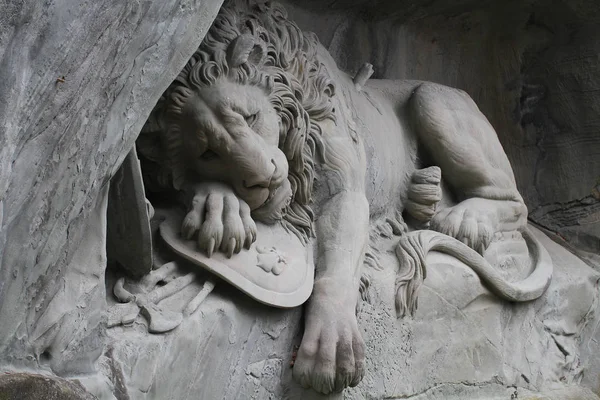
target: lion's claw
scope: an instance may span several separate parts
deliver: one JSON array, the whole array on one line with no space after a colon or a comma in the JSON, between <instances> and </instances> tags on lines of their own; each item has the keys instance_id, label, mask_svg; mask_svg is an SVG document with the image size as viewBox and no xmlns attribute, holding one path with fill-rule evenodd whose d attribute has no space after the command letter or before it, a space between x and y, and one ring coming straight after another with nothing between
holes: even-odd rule
<instances>
[{"instance_id":1,"label":"lion's claw","mask_svg":"<svg viewBox=\"0 0 600 400\"><path fill-rule=\"evenodd\" d=\"M231 257L241 251L243 247L249 249L256 239L256 226L250 215L250 208L245 202L237 197L232 190L223 184L213 183L197 185L194 189L194 196L188 213L182 223L181 233L184 238L191 240L197 232L197 242L200 249L206 252L207 256L211 258L215 251L220 251Z\"/></svg>"},{"instance_id":2,"label":"lion's claw","mask_svg":"<svg viewBox=\"0 0 600 400\"><path fill-rule=\"evenodd\" d=\"M251 217L251 211L249 206L244 202L240 201L239 205L241 218L244 229L245 236L244 245L245 249L249 249L252 244L256 241L257 234L257 230L256 225L254 221Z\"/></svg>"},{"instance_id":3,"label":"lion's claw","mask_svg":"<svg viewBox=\"0 0 600 400\"><path fill-rule=\"evenodd\" d=\"M216 247L215 244L215 240L214 238L210 238L209 241L209 243L206 250L207 252L208 257L211 258Z\"/></svg>"},{"instance_id":4,"label":"lion's claw","mask_svg":"<svg viewBox=\"0 0 600 400\"><path fill-rule=\"evenodd\" d=\"M192 209L186 216L182 224L182 234L184 238L188 240L192 239L194 233L199 229L201 224L200 217L199 213Z\"/></svg>"}]
</instances>

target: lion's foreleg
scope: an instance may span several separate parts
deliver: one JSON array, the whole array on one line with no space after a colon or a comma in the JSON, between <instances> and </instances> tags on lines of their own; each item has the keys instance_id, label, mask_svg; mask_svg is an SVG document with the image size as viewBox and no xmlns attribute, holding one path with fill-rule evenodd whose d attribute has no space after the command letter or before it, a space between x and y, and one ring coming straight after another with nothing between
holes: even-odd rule
<instances>
[{"instance_id":1,"label":"lion's foreleg","mask_svg":"<svg viewBox=\"0 0 600 400\"><path fill-rule=\"evenodd\" d=\"M316 222L317 240L317 268L314 289L307 306L305 332L294 368L294 376L302 384L323 393L342 390L346 387L358 384L364 375L364 343L358 329L355 313L360 277L360 270L368 237L369 205L363 192L342 191L329 200L324 206Z\"/></svg>"},{"instance_id":2,"label":"lion's foreleg","mask_svg":"<svg viewBox=\"0 0 600 400\"><path fill-rule=\"evenodd\" d=\"M344 191L335 196L326 203L316 222L318 250L317 257L316 281L329 278L333 279L343 285L353 282L357 283L360 276L359 271L367 240L369 224L369 206L364 193Z\"/></svg>"}]
</instances>

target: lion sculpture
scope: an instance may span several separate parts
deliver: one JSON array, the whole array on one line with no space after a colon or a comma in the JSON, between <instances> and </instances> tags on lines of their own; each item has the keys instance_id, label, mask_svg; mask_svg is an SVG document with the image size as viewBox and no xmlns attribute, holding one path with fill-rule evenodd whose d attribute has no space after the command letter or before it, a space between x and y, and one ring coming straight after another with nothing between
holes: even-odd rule
<instances>
[{"instance_id":1,"label":"lion sculpture","mask_svg":"<svg viewBox=\"0 0 600 400\"><path fill-rule=\"evenodd\" d=\"M549 284L552 266L544 249L526 232L527 210L517 188L511 167L493 128L466 92L427 82L370 80L370 66L365 66L354 79L341 71L314 35L306 34L287 18L283 7L271 2L227 1L197 51L165 93L140 138L142 154L156 163L155 183L189 194L181 235L196 239L199 247L209 255L220 250L231 255L251 246L257 236L255 221L283 224L306 244L315 242L315 284L306 308L305 330L292 375L304 386L326 393L357 385L363 377L365 349L355 315L361 271L369 243L369 221L387 220L400 238L397 251L401 267L397 281L397 305L400 316L414 312L418 289L425 274L424 257L431 248L448 253L469 265L496 294L511 301L525 301L540 297ZM528 243L537 267L526 280L509 284L481 257L496 232L520 230ZM162 152L143 151L142 141L159 141ZM411 219L412 228L431 228L406 234L401 212ZM442 208L442 191L447 206Z\"/></svg>"}]
</instances>

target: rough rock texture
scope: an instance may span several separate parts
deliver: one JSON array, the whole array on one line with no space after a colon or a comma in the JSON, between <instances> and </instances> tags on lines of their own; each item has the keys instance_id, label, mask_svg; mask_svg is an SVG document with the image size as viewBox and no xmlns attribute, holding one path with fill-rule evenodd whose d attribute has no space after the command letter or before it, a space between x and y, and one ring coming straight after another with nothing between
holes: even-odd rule
<instances>
[{"instance_id":1,"label":"rough rock texture","mask_svg":"<svg viewBox=\"0 0 600 400\"><path fill-rule=\"evenodd\" d=\"M96 400L97 398L89 393L77 382L73 382L50 376L39 375L26 373L0 374L0 399L7 400L38 400L42 399L47 400Z\"/></svg>"},{"instance_id":2,"label":"rough rock texture","mask_svg":"<svg viewBox=\"0 0 600 400\"><path fill-rule=\"evenodd\" d=\"M102 332L103 310L107 307L104 270L105 203L108 180L125 156L155 102L198 45L221 1L170 0L150 2L68 1L64 0L15 2L0 0L0 122L0 359L5 370L12 366L48 369L60 375L91 373L98 367L107 380L90 375L81 382L101 399L171 398L318 399L317 393L304 391L291 381L290 361L301 330L301 310L281 311L262 306L221 284L196 313L167 335L148 335L142 320L129 327ZM597 59L598 13L594 1L496 2L461 1L458 6L447 7L444 1L382 2L339 3L333 11L294 9L292 15L303 28L316 31L342 68L353 73L365 60L375 63L377 77L427 79L462 88L471 94L499 132L535 221L567 237L574 245L591 253L598 253L598 142ZM394 280L392 267L371 273L370 301L362 303L358 315L369 350L367 377L359 387L329 398L507 399L517 391L520 398L565 399L595 399L600 390L598 274L581 261L541 236L555 258L557 273L549 292L537 302L516 306L495 301L468 270L454 266L454 275L441 268L432 270L422 294L419 311L413 320L396 321L391 300ZM463 276L459 282L446 282L449 276ZM453 294L451 285L469 287ZM365 5L378 6L365 14ZM180 296L193 296L192 288Z\"/></svg>"},{"instance_id":3,"label":"rough rock texture","mask_svg":"<svg viewBox=\"0 0 600 400\"><path fill-rule=\"evenodd\" d=\"M429 80L460 88L468 92L496 129L513 167L519 188L527 203L532 220L564 237L578 249L592 254L600 254L600 113L600 64L598 60L600 28L600 5L592 0L568 1L564 0L456 2L440 1L299 1L289 0L288 10L301 28L315 32L343 70L353 74L365 61L373 64L376 78Z\"/></svg>"},{"instance_id":4,"label":"rough rock texture","mask_svg":"<svg viewBox=\"0 0 600 400\"><path fill-rule=\"evenodd\" d=\"M482 388L483 392L473 390L473 398L486 398L494 392L494 386L499 385L505 388L514 385L542 394L560 382L567 385L578 385L587 377L590 388L597 390L599 366L593 355L597 353L600 275L546 237L537 233L538 237L551 254L555 264L553 282L544 296L535 302L522 304L510 304L499 302L486 290L480 287L477 278L469 271L459 272L450 260L440 256L432 256L429 262L437 264L435 268L430 268L415 319L394 323L387 316L394 311L386 302L386 291L390 290L389 270L371 273L371 287L380 289L372 289L371 304L364 305L359 315L362 326L366 327L365 339L372 358L367 363L369 372L362 386L357 388L352 398L400 398L426 394L428 398L435 398L431 392L439 391L449 396L455 391L469 396L468 386ZM527 254L517 246L511 237L503 237L485 254L488 259L499 256L497 260L503 272L514 275L515 260ZM380 367L381 359L389 360L385 369ZM382 265L393 261L383 259Z\"/></svg>"},{"instance_id":5,"label":"rough rock texture","mask_svg":"<svg viewBox=\"0 0 600 400\"><path fill-rule=\"evenodd\" d=\"M0 232L0 358L4 369L9 364L17 367L48 368L58 374L91 372L102 349L101 313L106 303L104 286L106 197L107 183L131 147L155 103L201 41L221 4L220 0L127 1L2 1L0 6Z\"/></svg>"},{"instance_id":6,"label":"rough rock texture","mask_svg":"<svg viewBox=\"0 0 600 400\"><path fill-rule=\"evenodd\" d=\"M546 233L584 259L593 268L600 269L600 143L599 98L600 76L598 69L598 36L600 32L600 6L594 1L561 1L545 0L521 2L487 1L469 5L465 2L418 1L414 2L360 1L301 2L290 0L288 6L291 16L303 29L314 31L342 69L352 73L360 68L363 62L372 62L377 78L430 80L463 89L471 95L496 129L515 172L518 186L529 208L531 219L547 229ZM580 377L583 384L600 394L600 384L595 356L600 333L596 322L588 332L587 344L581 347L582 361L590 366ZM437 397L430 387L422 398L450 398L450 392L442 387ZM491 392L477 392L482 396L492 398ZM573 269L578 261L565 264ZM463 389L457 398L466 396Z\"/></svg>"},{"instance_id":7,"label":"rough rock texture","mask_svg":"<svg viewBox=\"0 0 600 400\"><path fill-rule=\"evenodd\" d=\"M145 321L139 317L132 326L112 329L109 333L113 343L100 360L103 370L123 398L132 399L286 399L428 399L509 399L516 392L521 399L599 399L591 390L598 391L600 367L598 333L600 314L600 274L536 230L536 234L556 262L553 282L544 297L532 303L510 304L499 300L483 287L475 274L450 257L437 253L428 256L431 265L419 301L419 308L414 318L397 320L394 306L394 285L397 259L388 251L396 240L382 240L379 245L383 271L367 268L370 284L358 309L359 325L367 346L366 375L361 384L342 393L326 396L302 388L292 380L290 363L301 338L301 309L279 310L258 304L221 282L197 311L172 332L162 335L148 335ZM498 260L505 274L515 274L515 257L528 257L510 236L497 241L485 255L491 260L503 253ZM195 283L168 303L160 303L166 308L184 305L197 292L199 284Z\"/></svg>"}]
</instances>

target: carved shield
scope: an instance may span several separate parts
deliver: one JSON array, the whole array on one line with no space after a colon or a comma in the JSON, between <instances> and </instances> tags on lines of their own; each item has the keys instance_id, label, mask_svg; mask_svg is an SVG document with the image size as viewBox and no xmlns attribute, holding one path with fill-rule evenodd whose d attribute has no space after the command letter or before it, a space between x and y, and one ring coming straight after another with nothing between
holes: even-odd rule
<instances>
[{"instance_id":1,"label":"carved shield","mask_svg":"<svg viewBox=\"0 0 600 400\"><path fill-rule=\"evenodd\" d=\"M301 305L308 299L312 291L314 279L314 264L311 244L305 247L294 234L287 232L280 224L268 225L257 223L257 240L248 250L244 249L230 258L220 252L213 254L210 259L198 249L196 241L184 239L181 235L181 225L184 215L180 211L168 210L166 219L160 226L160 234L169 247L176 253L195 264L215 274L258 301L271 306L289 308Z\"/></svg>"}]
</instances>

